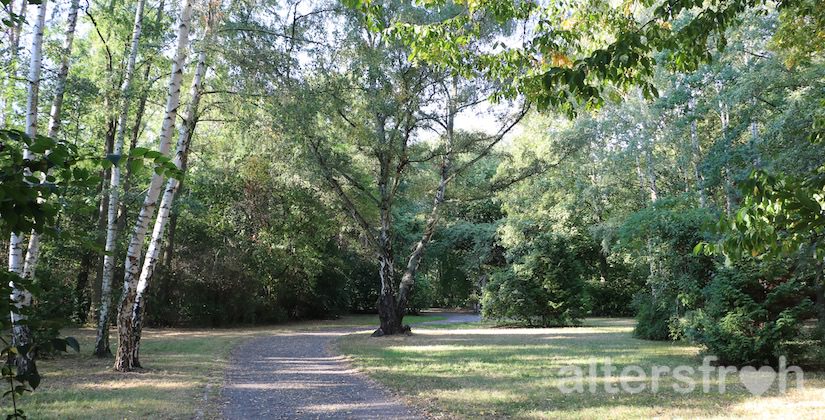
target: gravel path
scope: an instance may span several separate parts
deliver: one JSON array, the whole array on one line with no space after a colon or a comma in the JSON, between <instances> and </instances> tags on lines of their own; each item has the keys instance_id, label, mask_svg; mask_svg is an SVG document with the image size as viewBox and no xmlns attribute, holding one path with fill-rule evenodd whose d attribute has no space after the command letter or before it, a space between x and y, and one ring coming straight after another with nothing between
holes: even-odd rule
<instances>
[{"instance_id":1,"label":"gravel path","mask_svg":"<svg viewBox=\"0 0 825 420\"><path fill-rule=\"evenodd\" d=\"M241 345L233 351L221 395L224 402L223 416L228 419L417 419L424 416L402 402L385 389L358 372L341 356L331 353L330 346L336 337L361 330L353 328L310 332L288 332L251 340ZM434 323L467 322L474 319L465 314L443 314L449 318Z\"/></svg>"},{"instance_id":2,"label":"gravel path","mask_svg":"<svg viewBox=\"0 0 825 420\"><path fill-rule=\"evenodd\" d=\"M226 404L223 410L224 417L228 419L384 419L415 419L420 417L388 392L354 370L343 357L332 354L329 347L336 337L356 331L356 329L330 331L285 333L251 340L236 348L232 356L232 366L227 372L222 396Z\"/></svg>"}]
</instances>

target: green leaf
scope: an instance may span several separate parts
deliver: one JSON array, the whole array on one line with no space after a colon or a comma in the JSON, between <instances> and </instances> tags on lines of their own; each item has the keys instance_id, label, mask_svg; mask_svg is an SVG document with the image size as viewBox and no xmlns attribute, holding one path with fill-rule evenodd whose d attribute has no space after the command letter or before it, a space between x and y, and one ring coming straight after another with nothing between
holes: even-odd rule
<instances>
[{"instance_id":1,"label":"green leaf","mask_svg":"<svg viewBox=\"0 0 825 420\"><path fill-rule=\"evenodd\" d=\"M78 341L73 337L66 337L65 340L68 346L75 350L75 352L79 353L80 351L80 345Z\"/></svg>"},{"instance_id":2,"label":"green leaf","mask_svg":"<svg viewBox=\"0 0 825 420\"><path fill-rule=\"evenodd\" d=\"M123 156L116 154L110 154L106 156L106 160L111 161L112 165L117 166Z\"/></svg>"},{"instance_id":3,"label":"green leaf","mask_svg":"<svg viewBox=\"0 0 825 420\"><path fill-rule=\"evenodd\" d=\"M131 157L141 157L145 155L145 154L149 152L149 149L142 147L135 147L131 149L130 154Z\"/></svg>"}]
</instances>

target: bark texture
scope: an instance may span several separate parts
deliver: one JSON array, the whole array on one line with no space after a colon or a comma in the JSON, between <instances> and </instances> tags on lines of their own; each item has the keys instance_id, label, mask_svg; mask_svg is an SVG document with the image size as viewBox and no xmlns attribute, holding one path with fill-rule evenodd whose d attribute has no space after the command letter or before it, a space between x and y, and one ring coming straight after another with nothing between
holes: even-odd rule
<instances>
[{"instance_id":1,"label":"bark texture","mask_svg":"<svg viewBox=\"0 0 825 420\"><path fill-rule=\"evenodd\" d=\"M144 117L149 94L150 86L153 82L151 78L151 73L153 65L153 61L151 58L145 63L143 76L144 88L138 101L135 120L132 126L130 145L129 150L133 150L136 146L144 125L143 117ZM123 198L119 203L117 228L119 232L124 230L127 223L128 213L128 206ZM131 166L127 165L126 172L122 184L121 192L124 198L128 196L131 190L133 177L133 170ZM155 25L159 27L162 21L165 5L165 1L161 0L157 6L155 20ZM157 48L149 52L149 55L162 53Z\"/></svg>"},{"instance_id":2,"label":"bark texture","mask_svg":"<svg viewBox=\"0 0 825 420\"><path fill-rule=\"evenodd\" d=\"M163 235L170 217L171 210L180 185L180 180L171 177L167 182L161 201L152 234L136 289L135 301L132 312L133 320L133 343L132 355L134 364L140 365L139 358L140 341L142 332L143 318L145 310L145 292L155 273L163 243ZM197 121L197 114L202 91L203 81L207 69L206 60L206 52L202 50L198 55L198 59L190 90L190 99L179 132L179 136L174 161L177 168L183 172L186 158Z\"/></svg>"},{"instance_id":3,"label":"bark texture","mask_svg":"<svg viewBox=\"0 0 825 420\"><path fill-rule=\"evenodd\" d=\"M151 178L150 184L130 237L125 263L123 292L119 307L118 320L118 350L114 366L115 370L125 372L140 367L138 361L134 359L133 311L136 298L136 291L145 236L150 220L154 214L164 178L156 173ZM191 13L191 5L189 0L182 0L180 15L177 22L177 38L167 98L166 111L160 133L159 150L163 155L167 155L180 101L180 90L189 37Z\"/></svg>"},{"instance_id":4,"label":"bark texture","mask_svg":"<svg viewBox=\"0 0 825 420\"><path fill-rule=\"evenodd\" d=\"M38 98L42 60L42 45L47 7L47 0L40 4L37 18L33 32L30 65L28 77L28 85L25 127L26 134L33 139L37 135ZM18 287L13 282L11 297L14 307L11 313L12 329L12 344L19 347L27 347L33 344L32 330L26 325L20 325L27 317L21 313L32 304L32 296L29 291ZM23 246L24 239L21 232L11 234L9 249L9 270L22 278L24 269ZM36 370L35 362L32 354L27 352L15 358L18 375L24 376ZM30 151L24 150L24 159L31 159L32 155Z\"/></svg>"},{"instance_id":5,"label":"bark texture","mask_svg":"<svg viewBox=\"0 0 825 420\"><path fill-rule=\"evenodd\" d=\"M27 12L28 0L20 0L20 10L15 10L14 1L10 2L8 6L10 12L15 13L20 17L20 21L8 28L8 35L10 47L10 59L7 64L9 69L7 74L14 75L17 67L19 54L19 44L23 26ZM9 106L6 99L7 96L6 91L10 85L13 89L15 84L14 79L10 77L5 77L0 80L0 123L4 126L8 125L8 119L7 110Z\"/></svg>"},{"instance_id":6,"label":"bark texture","mask_svg":"<svg viewBox=\"0 0 825 420\"><path fill-rule=\"evenodd\" d=\"M110 355L108 331L110 313L112 282L115 267L118 230L117 225L117 212L119 200L120 178L120 163L122 159L126 122L131 102L131 87L137 56L142 28L145 0L140 0L137 5L128 59L121 88L121 109L118 120L113 150L110 156L114 164L111 168L108 194L106 235L104 261L101 282L101 300L94 354L100 357Z\"/></svg>"},{"instance_id":7,"label":"bark texture","mask_svg":"<svg viewBox=\"0 0 825 420\"><path fill-rule=\"evenodd\" d=\"M70 62L72 46L75 32L79 5L79 0L72 0L67 21L66 35L62 51L61 66L58 72L55 87L55 95L52 102L48 132L48 136L53 139L56 139L60 128L61 118L61 114ZM24 261L23 278L33 278L37 263L39 259L41 234L32 230ZM45 181L45 176L41 181Z\"/></svg>"}]
</instances>

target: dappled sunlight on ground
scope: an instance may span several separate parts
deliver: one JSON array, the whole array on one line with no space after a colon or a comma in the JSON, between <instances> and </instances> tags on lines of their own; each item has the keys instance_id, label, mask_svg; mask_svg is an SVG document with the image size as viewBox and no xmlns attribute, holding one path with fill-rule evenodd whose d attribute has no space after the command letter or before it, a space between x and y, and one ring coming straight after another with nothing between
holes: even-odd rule
<instances>
[{"instance_id":1,"label":"dappled sunlight on ground","mask_svg":"<svg viewBox=\"0 0 825 420\"><path fill-rule=\"evenodd\" d=\"M669 372L659 375L654 393L650 376L641 381L635 374L619 374L624 367L636 364L649 374L653 367L687 366L697 369L702 363L699 348L682 343L644 341L632 337L633 320L588 319L582 327L521 329L513 328L414 329L413 335L373 339L361 333L339 339L339 348L352 358L355 364L374 378L405 395L415 396L409 400L437 414L462 417L581 418L647 418L651 417L716 418L756 415L798 413L800 418L825 418L825 376L821 373L806 373L805 390L793 389L793 380L787 394L779 394L775 384L763 398L754 396L739 382L738 374L712 382L711 392L706 394L701 391L701 374L697 371L690 377L700 383L697 388L686 394L675 391L680 383ZM589 379L582 392L562 393L559 388L571 380L560 372L562 367L572 366L587 370L591 363L602 365L609 361L617 370L610 379L601 375L592 381L592 392ZM606 392L606 386L619 388L619 379L624 379L627 385L646 385L642 393ZM720 384L724 385L724 392L718 392Z\"/></svg>"},{"instance_id":2,"label":"dappled sunlight on ground","mask_svg":"<svg viewBox=\"0 0 825 420\"><path fill-rule=\"evenodd\" d=\"M802 389L791 389L786 395L757 398L752 398L732 406L731 413L736 416L749 417L776 418L784 416L788 417L790 413L794 413L793 417L800 419L820 419L825 418L825 380L820 376L816 382L807 385Z\"/></svg>"},{"instance_id":3,"label":"dappled sunlight on ground","mask_svg":"<svg viewBox=\"0 0 825 420\"><path fill-rule=\"evenodd\" d=\"M90 328L64 330L61 335L77 337L81 345L81 353L60 355L37 362L44 379L39 389L23 399L22 406L29 418L35 419L48 418L190 418L197 415L208 418L217 416L220 410L217 400L229 359L230 350L239 344L255 337L276 335L293 338L310 337L333 339L355 328L370 332L378 324L376 315L354 315L326 321L294 322L275 326L211 328L144 329L140 357L145 369L125 374L112 371L113 358L100 359L90 355L94 342L95 330ZM288 363L289 369L302 371L327 363L344 361L340 356L325 360L293 359ZM410 317L410 323L433 321L445 318L436 314L427 316ZM319 383L293 384L293 387L320 387ZM116 331L111 329L112 345L116 345ZM272 387L267 383L246 385L247 386Z\"/></svg>"},{"instance_id":4,"label":"dappled sunlight on ground","mask_svg":"<svg viewBox=\"0 0 825 420\"><path fill-rule=\"evenodd\" d=\"M152 379L138 379L130 378L129 380L111 381L107 381L92 383L83 383L74 385L75 388L82 389L93 389L106 390L125 389L147 387L169 390L178 389L190 389L199 385L195 382L188 381L184 382L158 378Z\"/></svg>"},{"instance_id":5,"label":"dappled sunlight on ground","mask_svg":"<svg viewBox=\"0 0 825 420\"><path fill-rule=\"evenodd\" d=\"M63 330L62 335L76 337L81 345L81 352L56 356L38 361L38 366L43 376L43 382L37 391L24 397L22 404L24 410L31 419L54 418L192 418L197 412L208 413L212 404L227 361L228 352L234 345L246 339L271 332L273 327L220 329L145 329L142 341L141 360L145 368L135 372L117 373L112 370L113 358L97 358L90 355L94 342L95 331L91 328ZM116 345L116 330L111 330L112 344Z\"/></svg>"}]
</instances>

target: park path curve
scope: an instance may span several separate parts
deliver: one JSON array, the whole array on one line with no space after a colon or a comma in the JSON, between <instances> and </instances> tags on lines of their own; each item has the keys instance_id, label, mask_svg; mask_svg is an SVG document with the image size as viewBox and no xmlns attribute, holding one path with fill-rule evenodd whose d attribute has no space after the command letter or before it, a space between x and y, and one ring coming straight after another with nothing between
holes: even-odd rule
<instances>
[{"instance_id":1,"label":"park path curve","mask_svg":"<svg viewBox=\"0 0 825 420\"><path fill-rule=\"evenodd\" d=\"M255 338L240 345L232 352L221 395L223 402L223 417L229 419L418 419L426 416L404 403L400 399L381 386L355 370L344 357L333 353L331 347L337 337L359 331L365 328L329 329L328 330L280 332L270 336ZM475 319L464 314L444 314L448 319L429 323L443 323L466 322Z\"/></svg>"}]
</instances>

